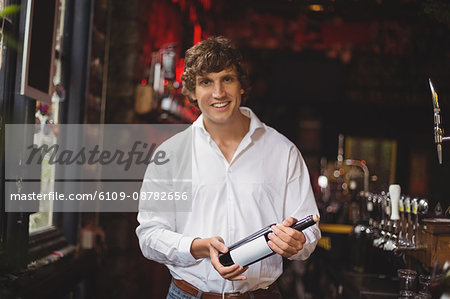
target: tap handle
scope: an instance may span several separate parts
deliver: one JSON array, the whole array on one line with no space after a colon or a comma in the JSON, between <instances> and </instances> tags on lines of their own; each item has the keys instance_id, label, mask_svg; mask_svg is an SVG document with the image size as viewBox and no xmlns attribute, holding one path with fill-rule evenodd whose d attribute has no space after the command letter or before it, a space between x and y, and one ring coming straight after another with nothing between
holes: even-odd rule
<instances>
[{"instance_id":1,"label":"tap handle","mask_svg":"<svg viewBox=\"0 0 450 299\"><path fill-rule=\"evenodd\" d=\"M387 195L384 197L385 207L385 213L387 217L387 221L388 220L390 219L391 211L391 201L389 195Z\"/></svg>"},{"instance_id":2,"label":"tap handle","mask_svg":"<svg viewBox=\"0 0 450 299\"><path fill-rule=\"evenodd\" d=\"M433 107L435 109L440 109L438 101L438 97L437 93L434 88L433 84L431 80L431 78L429 78L429 84L432 95Z\"/></svg>"},{"instance_id":3,"label":"tap handle","mask_svg":"<svg viewBox=\"0 0 450 299\"><path fill-rule=\"evenodd\" d=\"M401 195L399 199L399 211L400 213L404 213L405 210L404 205L405 196L403 195Z\"/></svg>"},{"instance_id":4,"label":"tap handle","mask_svg":"<svg viewBox=\"0 0 450 299\"><path fill-rule=\"evenodd\" d=\"M404 199L404 203L405 213L410 214L411 212L411 204L410 197L408 196Z\"/></svg>"},{"instance_id":5,"label":"tap handle","mask_svg":"<svg viewBox=\"0 0 450 299\"><path fill-rule=\"evenodd\" d=\"M417 198L413 198L411 201L411 206L412 214L417 215L418 213L418 200Z\"/></svg>"},{"instance_id":6,"label":"tap handle","mask_svg":"<svg viewBox=\"0 0 450 299\"><path fill-rule=\"evenodd\" d=\"M374 208L374 204L372 200L372 194L369 194L367 198L366 204L366 208L370 215L373 213Z\"/></svg>"},{"instance_id":7,"label":"tap handle","mask_svg":"<svg viewBox=\"0 0 450 299\"><path fill-rule=\"evenodd\" d=\"M399 203L401 191L401 186L397 184L393 184L389 186L389 192L391 200L391 220L398 220L400 219L399 214Z\"/></svg>"},{"instance_id":8,"label":"tap handle","mask_svg":"<svg viewBox=\"0 0 450 299\"><path fill-rule=\"evenodd\" d=\"M442 147L443 135L443 131L440 126L441 122L440 113L440 109L438 101L438 95L436 91L430 78L429 79L429 85L431 90L434 113L434 137L437 149L438 158L439 164L442 164Z\"/></svg>"}]
</instances>

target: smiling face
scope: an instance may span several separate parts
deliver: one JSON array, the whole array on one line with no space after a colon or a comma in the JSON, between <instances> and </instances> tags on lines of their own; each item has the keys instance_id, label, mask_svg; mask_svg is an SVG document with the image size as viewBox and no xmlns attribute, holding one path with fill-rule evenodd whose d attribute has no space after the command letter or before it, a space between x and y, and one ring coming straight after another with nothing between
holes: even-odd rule
<instances>
[{"instance_id":1,"label":"smiling face","mask_svg":"<svg viewBox=\"0 0 450 299\"><path fill-rule=\"evenodd\" d=\"M202 113L205 125L212 124L220 125L234 123L241 114L239 110L241 102L242 95L244 91L241 86L235 67L231 67L217 73L206 73L202 75L197 75L196 79L195 88L193 99L197 101L198 106Z\"/></svg>"},{"instance_id":2,"label":"smiling face","mask_svg":"<svg viewBox=\"0 0 450 299\"><path fill-rule=\"evenodd\" d=\"M235 69L237 77L242 89L246 92L242 94L241 99L244 103L250 91L247 70L243 61L243 58L239 50L227 39L221 36L212 37L198 43L186 51L185 60L185 65L182 77L182 92L194 106L199 107L195 95L197 87L197 78L209 74L216 73L233 68Z\"/></svg>"}]
</instances>

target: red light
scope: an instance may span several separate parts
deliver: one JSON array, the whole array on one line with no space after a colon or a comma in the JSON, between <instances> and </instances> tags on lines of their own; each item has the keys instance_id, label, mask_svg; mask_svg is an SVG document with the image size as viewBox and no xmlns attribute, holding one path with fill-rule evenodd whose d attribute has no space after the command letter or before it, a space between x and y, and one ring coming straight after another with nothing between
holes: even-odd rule
<instances>
[{"instance_id":1,"label":"red light","mask_svg":"<svg viewBox=\"0 0 450 299\"><path fill-rule=\"evenodd\" d=\"M190 6L189 14L190 20L193 23L197 21L198 20L195 6Z\"/></svg>"},{"instance_id":2,"label":"red light","mask_svg":"<svg viewBox=\"0 0 450 299\"><path fill-rule=\"evenodd\" d=\"M147 80L143 79L142 81L141 79L141 85L146 85L147 84Z\"/></svg>"},{"instance_id":3,"label":"red light","mask_svg":"<svg viewBox=\"0 0 450 299\"><path fill-rule=\"evenodd\" d=\"M193 43L194 45L201 41L202 28L201 27L198 23L194 25L194 30Z\"/></svg>"},{"instance_id":4,"label":"red light","mask_svg":"<svg viewBox=\"0 0 450 299\"><path fill-rule=\"evenodd\" d=\"M183 12L186 10L186 0L180 0L180 7Z\"/></svg>"},{"instance_id":5,"label":"red light","mask_svg":"<svg viewBox=\"0 0 450 299\"><path fill-rule=\"evenodd\" d=\"M366 161L364 160L362 160L361 163L361 165L365 166L366 165Z\"/></svg>"},{"instance_id":6,"label":"red light","mask_svg":"<svg viewBox=\"0 0 450 299\"><path fill-rule=\"evenodd\" d=\"M177 60L176 65L176 81L181 82L182 82L181 77L184 71L184 62L185 62L184 58L180 58L182 59Z\"/></svg>"},{"instance_id":7,"label":"red light","mask_svg":"<svg viewBox=\"0 0 450 299\"><path fill-rule=\"evenodd\" d=\"M168 80L164 80L164 85L168 85Z\"/></svg>"},{"instance_id":8,"label":"red light","mask_svg":"<svg viewBox=\"0 0 450 299\"><path fill-rule=\"evenodd\" d=\"M211 0L203 0L201 1L203 6L206 11L209 11L211 8Z\"/></svg>"}]
</instances>

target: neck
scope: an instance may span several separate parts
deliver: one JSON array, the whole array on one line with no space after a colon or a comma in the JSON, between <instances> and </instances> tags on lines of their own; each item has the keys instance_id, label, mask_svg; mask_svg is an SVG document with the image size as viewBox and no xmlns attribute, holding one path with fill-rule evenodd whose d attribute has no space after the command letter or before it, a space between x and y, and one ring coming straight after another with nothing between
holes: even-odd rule
<instances>
[{"instance_id":1,"label":"neck","mask_svg":"<svg viewBox=\"0 0 450 299\"><path fill-rule=\"evenodd\" d=\"M205 129L210 133L211 137L216 143L220 144L224 142L239 142L242 140L249 130L250 124L250 118L245 116L240 112L236 114L236 117L232 123L221 124L204 121Z\"/></svg>"}]
</instances>

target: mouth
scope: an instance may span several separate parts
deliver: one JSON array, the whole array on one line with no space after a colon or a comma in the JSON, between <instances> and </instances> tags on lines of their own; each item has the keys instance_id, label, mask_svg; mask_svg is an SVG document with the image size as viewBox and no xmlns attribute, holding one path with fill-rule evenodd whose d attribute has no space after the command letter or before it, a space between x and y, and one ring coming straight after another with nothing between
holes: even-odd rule
<instances>
[{"instance_id":1,"label":"mouth","mask_svg":"<svg viewBox=\"0 0 450 299\"><path fill-rule=\"evenodd\" d=\"M231 103L228 101L224 102L219 102L211 104L212 107L217 108L223 108L229 105Z\"/></svg>"}]
</instances>

